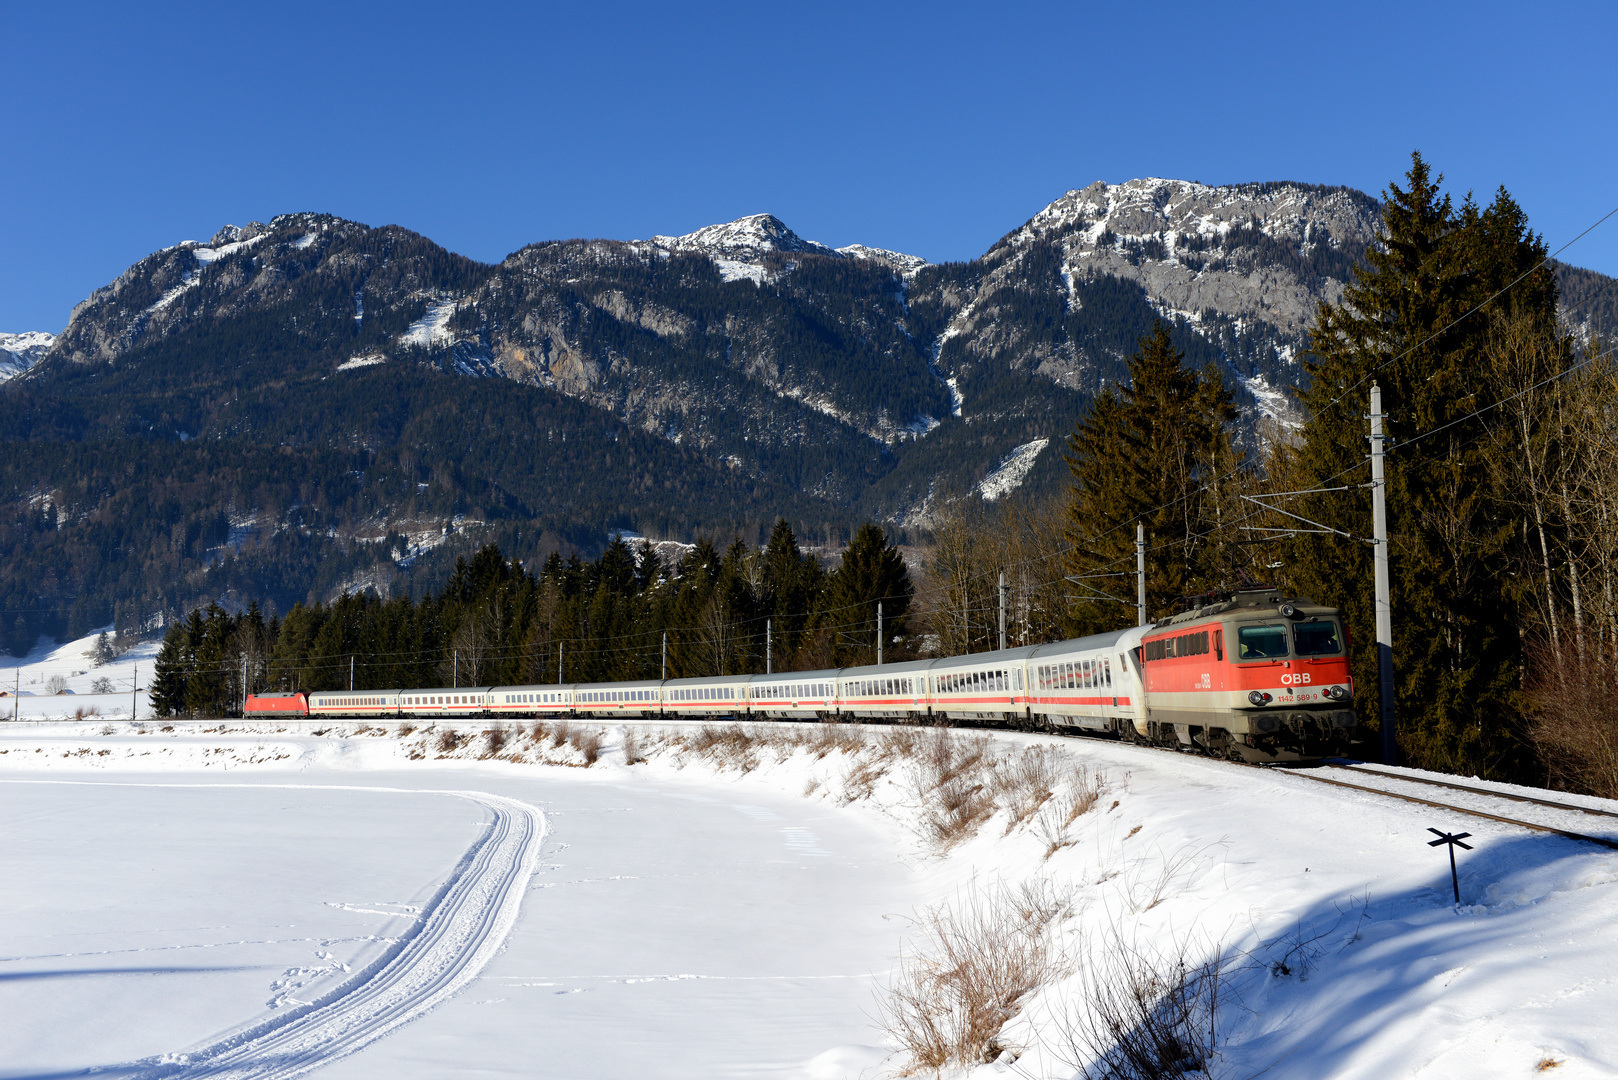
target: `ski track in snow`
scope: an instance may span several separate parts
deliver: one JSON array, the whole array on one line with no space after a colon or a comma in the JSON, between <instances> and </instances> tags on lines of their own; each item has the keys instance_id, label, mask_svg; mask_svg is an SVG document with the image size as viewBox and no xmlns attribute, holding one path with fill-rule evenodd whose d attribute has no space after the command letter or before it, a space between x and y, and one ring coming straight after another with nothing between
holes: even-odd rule
<instances>
[{"instance_id":1,"label":"ski track in snow","mask_svg":"<svg viewBox=\"0 0 1618 1080\"><path fill-rule=\"evenodd\" d=\"M105 1070L146 1080L250 1080L280 1080L303 1075L361 1049L396 1028L424 1014L471 982L501 947L514 923L546 831L542 813L526 803L482 792L354 787L341 789L373 792L450 795L478 803L493 816L482 837L468 849L442 886L395 945L363 971L322 998L195 1049ZM330 790L329 785L250 785Z\"/></svg>"}]
</instances>

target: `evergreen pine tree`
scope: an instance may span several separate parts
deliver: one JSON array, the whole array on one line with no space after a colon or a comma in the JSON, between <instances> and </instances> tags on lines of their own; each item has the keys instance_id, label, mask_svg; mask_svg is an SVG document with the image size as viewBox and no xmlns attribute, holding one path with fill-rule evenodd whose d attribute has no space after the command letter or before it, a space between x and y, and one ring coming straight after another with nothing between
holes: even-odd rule
<instances>
[{"instance_id":1,"label":"evergreen pine tree","mask_svg":"<svg viewBox=\"0 0 1618 1080\"><path fill-rule=\"evenodd\" d=\"M1364 483L1369 386L1378 381L1393 443L1386 473L1397 714L1401 754L1421 766L1498 776L1522 775L1528 763L1521 737L1520 642L1514 619L1520 588L1512 562L1519 526L1489 458L1498 391L1483 363L1489 319L1465 315L1543 260L1546 251L1504 189L1485 210L1468 199L1457 209L1420 155L1415 153L1403 187L1391 183L1385 193L1385 236L1338 303L1322 303L1311 338L1310 385L1303 397L1310 413L1301 447L1286 465L1287 488L1325 488ZM1295 537L1286 547L1287 572L1297 590L1344 609L1359 645L1355 666L1362 719L1374 724L1377 716L1371 547L1362 541L1318 534ZM1287 508L1359 538L1370 534L1370 492L1358 490L1312 493ZM1496 302L1554 326L1557 291L1549 270L1541 267ZM1400 445L1443 427L1444 431L1401 449Z\"/></svg>"},{"instance_id":2,"label":"evergreen pine tree","mask_svg":"<svg viewBox=\"0 0 1618 1080\"><path fill-rule=\"evenodd\" d=\"M1076 580L1070 628L1080 636L1134 624L1133 585L1135 522L1146 526L1148 617L1162 615L1175 599L1217 585L1230 577L1229 539L1218 531L1216 485L1234 461L1227 427L1237 416L1230 396L1216 370L1189 370L1161 320L1131 358L1129 386L1104 388L1070 438L1068 461L1074 480L1069 511L1069 574Z\"/></svg>"},{"instance_id":3,"label":"evergreen pine tree","mask_svg":"<svg viewBox=\"0 0 1618 1080\"><path fill-rule=\"evenodd\" d=\"M184 711L189 666L185 648L185 633L181 622L175 621L168 624L162 645L157 653L149 697L153 710L160 716L171 716Z\"/></svg>"},{"instance_id":4,"label":"evergreen pine tree","mask_svg":"<svg viewBox=\"0 0 1618 1080\"><path fill-rule=\"evenodd\" d=\"M826 620L837 629L839 664L851 665L872 663L876 660L877 606L882 605L885 660L898 659L894 639L905 637L907 617L914 590L902 556L879 527L869 522L858 528L828 584Z\"/></svg>"}]
</instances>

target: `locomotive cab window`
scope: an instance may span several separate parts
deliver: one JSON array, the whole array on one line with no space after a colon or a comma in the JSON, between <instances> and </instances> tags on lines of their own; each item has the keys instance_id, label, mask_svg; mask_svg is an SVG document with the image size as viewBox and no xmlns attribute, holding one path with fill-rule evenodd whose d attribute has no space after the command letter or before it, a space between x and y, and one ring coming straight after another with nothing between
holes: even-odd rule
<instances>
[{"instance_id":1,"label":"locomotive cab window","mask_svg":"<svg viewBox=\"0 0 1618 1080\"><path fill-rule=\"evenodd\" d=\"M1312 621L1294 624L1294 637L1297 654L1301 656L1332 655L1341 653L1342 648L1336 623L1328 621Z\"/></svg>"},{"instance_id":2,"label":"locomotive cab window","mask_svg":"<svg viewBox=\"0 0 1618 1080\"><path fill-rule=\"evenodd\" d=\"M1237 660L1249 660L1282 657L1288 656L1288 644L1284 626L1275 626L1251 626L1241 627L1238 632Z\"/></svg>"}]
</instances>

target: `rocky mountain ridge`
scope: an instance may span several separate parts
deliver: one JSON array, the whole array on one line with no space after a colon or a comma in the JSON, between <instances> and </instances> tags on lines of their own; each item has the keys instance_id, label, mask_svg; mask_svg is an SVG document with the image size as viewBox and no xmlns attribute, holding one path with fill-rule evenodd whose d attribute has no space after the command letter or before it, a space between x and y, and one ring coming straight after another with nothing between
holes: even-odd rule
<instances>
[{"instance_id":1,"label":"rocky mountain ridge","mask_svg":"<svg viewBox=\"0 0 1618 1080\"><path fill-rule=\"evenodd\" d=\"M1058 496L1066 481L1062 442L1097 390L1124 378L1134 343L1162 318L1190 363L1223 372L1252 428L1262 417L1297 420L1287 392L1305 376L1300 359L1315 303L1337 297L1377 233L1379 205L1361 192L1299 184L1211 185L1148 178L1070 190L968 262L938 262L858 244L836 249L802 238L774 215L758 214L676 236L539 242L490 265L455 254L407 229L298 212L153 252L76 307L61 336L28 335L0 401L13 452L0 465L0 499L15 508L17 559L0 571L0 602L18 611L175 588L216 589L226 565L293 596L363 580L385 588L390 572L457 545L383 542L387 536L448 537L479 531L524 552L563 540L587 548L613 529L688 541L696 532L749 532L780 513L828 543L861 518L924 530L952 499ZM1561 266L1569 324L1597 334L1616 314L1612 278ZM42 554L101 528L69 571ZM102 562L116 573L86 585Z\"/></svg>"}]
</instances>

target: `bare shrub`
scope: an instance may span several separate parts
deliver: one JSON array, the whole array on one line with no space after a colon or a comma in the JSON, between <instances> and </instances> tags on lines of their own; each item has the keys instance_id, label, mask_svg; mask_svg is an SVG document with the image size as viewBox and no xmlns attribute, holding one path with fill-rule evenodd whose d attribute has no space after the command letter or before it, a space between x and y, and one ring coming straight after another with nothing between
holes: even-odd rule
<instances>
[{"instance_id":1,"label":"bare shrub","mask_svg":"<svg viewBox=\"0 0 1618 1080\"><path fill-rule=\"evenodd\" d=\"M1595 648L1582 661L1565 655L1559 663L1554 651L1541 648L1527 668L1535 680L1529 687L1536 707L1531 733L1547 772L1549 786L1610 798L1618 798L1618 704L1608 690L1618 676L1618 664Z\"/></svg>"},{"instance_id":2,"label":"bare shrub","mask_svg":"<svg viewBox=\"0 0 1618 1080\"><path fill-rule=\"evenodd\" d=\"M879 754L869 757L857 757L853 762L843 780L843 788L840 800L844 805L872 797L878 782L888 773L890 760Z\"/></svg>"},{"instance_id":3,"label":"bare shrub","mask_svg":"<svg viewBox=\"0 0 1618 1080\"><path fill-rule=\"evenodd\" d=\"M745 774L757 767L757 740L751 732L737 725L704 725L684 741L685 748L719 768L732 767Z\"/></svg>"},{"instance_id":4,"label":"bare shrub","mask_svg":"<svg viewBox=\"0 0 1618 1080\"><path fill-rule=\"evenodd\" d=\"M48 693L53 696L59 695L63 693L66 687L66 680L61 674L53 674L47 679L46 688Z\"/></svg>"},{"instance_id":5,"label":"bare shrub","mask_svg":"<svg viewBox=\"0 0 1618 1080\"><path fill-rule=\"evenodd\" d=\"M999 1035L1026 996L1067 972L1052 931L1069 909L1046 882L1036 882L1014 889L1002 885L986 890L974 889L924 913L919 920L921 948L900 960L899 972L882 1005L881 1021L886 1032L909 1054L911 1071L937 1071L952 1065L968 1067L996 1060L1004 1049Z\"/></svg>"},{"instance_id":6,"label":"bare shrub","mask_svg":"<svg viewBox=\"0 0 1618 1080\"><path fill-rule=\"evenodd\" d=\"M921 734L913 728L899 728L885 732L877 738L878 751L885 757L897 760L907 760L915 758L920 751L922 740Z\"/></svg>"},{"instance_id":7,"label":"bare shrub","mask_svg":"<svg viewBox=\"0 0 1618 1080\"><path fill-rule=\"evenodd\" d=\"M1218 1013L1223 967L1219 960L1193 960L1191 944L1182 938L1164 951L1115 924L1096 942L1082 949L1078 966L1082 978L1074 1007L1062 1024L1062 1036L1073 1057L1070 1061L1087 1080L1155 1080L1207 1074L1218 1043Z\"/></svg>"},{"instance_id":8,"label":"bare shrub","mask_svg":"<svg viewBox=\"0 0 1618 1080\"><path fill-rule=\"evenodd\" d=\"M811 753L819 760L835 752L852 752L858 749L863 741L859 732L851 726L833 723L819 725L809 748Z\"/></svg>"},{"instance_id":9,"label":"bare shrub","mask_svg":"<svg viewBox=\"0 0 1618 1080\"><path fill-rule=\"evenodd\" d=\"M644 762L646 758L639 745L639 741L636 732L632 729L625 727L622 739L622 747L626 766Z\"/></svg>"},{"instance_id":10,"label":"bare shrub","mask_svg":"<svg viewBox=\"0 0 1618 1080\"><path fill-rule=\"evenodd\" d=\"M1067 831L1073 822L1096 807L1105 793L1110 789L1110 779L1105 772L1093 770L1085 763L1076 763L1069 767L1063 780L1063 791L1041 809L1035 824L1037 834L1046 845L1045 858L1049 859L1057 851L1078 842Z\"/></svg>"},{"instance_id":11,"label":"bare shrub","mask_svg":"<svg viewBox=\"0 0 1618 1080\"><path fill-rule=\"evenodd\" d=\"M437 748L440 753L451 753L460 745L460 734L452 728L445 728L439 735L437 742Z\"/></svg>"},{"instance_id":12,"label":"bare shrub","mask_svg":"<svg viewBox=\"0 0 1618 1080\"><path fill-rule=\"evenodd\" d=\"M586 766L592 766L599 759L601 746L601 738L598 731L580 729L570 733L569 740L574 749L582 755Z\"/></svg>"},{"instance_id":13,"label":"bare shrub","mask_svg":"<svg viewBox=\"0 0 1618 1080\"><path fill-rule=\"evenodd\" d=\"M551 731L553 746L558 749L573 738L573 728L570 722L564 719L557 721Z\"/></svg>"},{"instance_id":14,"label":"bare shrub","mask_svg":"<svg viewBox=\"0 0 1618 1080\"><path fill-rule=\"evenodd\" d=\"M91 686L91 693L100 695L114 693L113 681L107 677L103 676L93 679Z\"/></svg>"},{"instance_id":15,"label":"bare shrub","mask_svg":"<svg viewBox=\"0 0 1618 1080\"><path fill-rule=\"evenodd\" d=\"M84 707L82 706L75 709L74 716L74 721L82 721L99 715L99 710L94 707Z\"/></svg>"},{"instance_id":16,"label":"bare shrub","mask_svg":"<svg viewBox=\"0 0 1618 1080\"><path fill-rule=\"evenodd\" d=\"M101 729L100 734L104 736L114 735L116 730L112 724L108 723L103 725Z\"/></svg>"},{"instance_id":17,"label":"bare shrub","mask_svg":"<svg viewBox=\"0 0 1618 1080\"><path fill-rule=\"evenodd\" d=\"M992 791L995 798L1008 812L1006 834L1027 822L1051 798L1058 783L1060 765L1065 755L1054 747L1043 745L1024 746L1003 761L992 775Z\"/></svg>"},{"instance_id":18,"label":"bare shrub","mask_svg":"<svg viewBox=\"0 0 1618 1080\"><path fill-rule=\"evenodd\" d=\"M989 740L985 737L960 737L940 728L920 743L914 778L917 796L923 807L920 823L924 838L940 852L945 852L976 833L977 828L994 813L995 803L989 785L992 762L989 756Z\"/></svg>"},{"instance_id":19,"label":"bare shrub","mask_svg":"<svg viewBox=\"0 0 1618 1080\"><path fill-rule=\"evenodd\" d=\"M503 726L498 725L482 733L487 741L487 749L484 756L488 757L497 756L503 749L507 741L508 735Z\"/></svg>"},{"instance_id":20,"label":"bare shrub","mask_svg":"<svg viewBox=\"0 0 1618 1080\"><path fill-rule=\"evenodd\" d=\"M536 744L540 744L547 740L550 736L550 731L544 723L536 721L532 726L530 733L530 737Z\"/></svg>"},{"instance_id":21,"label":"bare shrub","mask_svg":"<svg viewBox=\"0 0 1618 1080\"><path fill-rule=\"evenodd\" d=\"M399 723L397 731L397 737L401 739L409 737L416 729L415 725L407 721Z\"/></svg>"}]
</instances>

